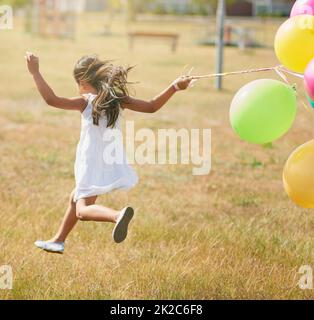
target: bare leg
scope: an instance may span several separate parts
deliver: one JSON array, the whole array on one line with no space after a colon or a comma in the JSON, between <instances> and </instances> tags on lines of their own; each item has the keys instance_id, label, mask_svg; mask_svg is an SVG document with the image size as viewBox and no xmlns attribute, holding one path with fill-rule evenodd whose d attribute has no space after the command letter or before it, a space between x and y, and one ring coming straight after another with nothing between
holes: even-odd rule
<instances>
[{"instance_id":1,"label":"bare leg","mask_svg":"<svg viewBox=\"0 0 314 320\"><path fill-rule=\"evenodd\" d=\"M76 216L76 204L73 200L74 194L74 190L73 190L70 196L68 207L65 214L61 224L55 236L49 240L47 241L54 242L65 242L66 239L68 235L77 223L78 219Z\"/></svg>"},{"instance_id":2,"label":"bare leg","mask_svg":"<svg viewBox=\"0 0 314 320\"><path fill-rule=\"evenodd\" d=\"M74 191L70 195L69 205L58 231L54 237L47 241L43 241L39 240L35 242L35 246L50 252L59 253L63 253L64 249L64 243L68 235L76 224L78 220L87 221L96 221L117 223L113 231L113 238L115 242L120 243L126 238L128 225L133 216L133 209L129 207L124 209L122 216L121 212L95 204L97 196L87 198L78 200L76 203L73 201Z\"/></svg>"},{"instance_id":3,"label":"bare leg","mask_svg":"<svg viewBox=\"0 0 314 320\"><path fill-rule=\"evenodd\" d=\"M120 212L100 205L96 205L94 204L97 198L96 195L95 197L91 197L83 199L79 199L76 204L76 215L79 220L85 221L89 221L110 222L115 223L117 220L119 216Z\"/></svg>"}]
</instances>

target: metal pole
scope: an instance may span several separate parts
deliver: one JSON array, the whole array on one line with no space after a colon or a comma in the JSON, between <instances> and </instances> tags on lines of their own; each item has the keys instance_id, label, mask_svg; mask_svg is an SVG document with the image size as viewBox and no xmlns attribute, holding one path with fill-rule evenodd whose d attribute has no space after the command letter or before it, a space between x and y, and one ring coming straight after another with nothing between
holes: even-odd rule
<instances>
[{"instance_id":1,"label":"metal pole","mask_svg":"<svg viewBox=\"0 0 314 320\"><path fill-rule=\"evenodd\" d=\"M218 0L217 15L216 14L217 26L216 47L216 73L222 73L223 71L224 45L224 22L226 10L225 4L225 0ZM220 91L222 88L222 77L220 76L216 78L215 88Z\"/></svg>"},{"instance_id":2,"label":"metal pole","mask_svg":"<svg viewBox=\"0 0 314 320\"><path fill-rule=\"evenodd\" d=\"M269 9L271 15L273 12L273 1L271 0L269 2Z\"/></svg>"}]
</instances>

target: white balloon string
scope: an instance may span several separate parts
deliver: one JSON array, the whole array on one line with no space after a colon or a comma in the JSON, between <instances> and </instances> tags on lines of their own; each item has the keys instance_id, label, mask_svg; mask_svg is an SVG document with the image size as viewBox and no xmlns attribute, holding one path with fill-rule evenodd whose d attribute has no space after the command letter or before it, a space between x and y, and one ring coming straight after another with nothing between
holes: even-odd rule
<instances>
[{"instance_id":1,"label":"white balloon string","mask_svg":"<svg viewBox=\"0 0 314 320\"><path fill-rule=\"evenodd\" d=\"M215 73L203 75L198 75L192 76L192 79L196 79L196 80L216 77L223 76L236 75L252 73L259 72L271 71L273 70L277 72L279 75L278 71L278 69L281 74L283 73L287 73L291 75L295 76L299 78L303 78L303 75L295 72L293 72L285 68L281 65L277 65L279 66L263 68L251 69L238 71L219 73Z\"/></svg>"},{"instance_id":2,"label":"white balloon string","mask_svg":"<svg viewBox=\"0 0 314 320\"><path fill-rule=\"evenodd\" d=\"M287 69L282 65L280 65L273 67L261 68L244 70L238 71L219 73L215 73L203 75L197 75L190 77L194 80L197 80L222 76L236 75L252 73L258 72L275 71L285 83L291 85L285 73L299 78L304 79L304 78L303 74L293 72ZM301 102L307 111L312 111L309 107L307 103L305 103L301 98ZM313 112L310 113L312 113L314 116Z\"/></svg>"},{"instance_id":3,"label":"white balloon string","mask_svg":"<svg viewBox=\"0 0 314 320\"><path fill-rule=\"evenodd\" d=\"M303 75L293 72L292 72L288 70L282 66L278 66L275 70L280 77L288 84L291 85L288 80L288 79L284 73L285 72L289 74L303 79L304 78ZM301 97L300 99L301 103L304 108L305 108L307 112L310 112L313 116L312 108L310 108L308 104L306 102L305 103ZM294 84L293 87L295 86Z\"/></svg>"},{"instance_id":4,"label":"white balloon string","mask_svg":"<svg viewBox=\"0 0 314 320\"><path fill-rule=\"evenodd\" d=\"M235 75L251 73L256 72L261 72L275 70L278 66L274 67L262 68L255 69L251 69L239 71L230 72L220 73L216 73L204 75L192 76L192 79L196 79L196 80L200 79L211 78L221 76Z\"/></svg>"},{"instance_id":5,"label":"white balloon string","mask_svg":"<svg viewBox=\"0 0 314 320\"><path fill-rule=\"evenodd\" d=\"M287 77L282 73L284 72L297 77L300 78L304 79L304 76L301 74L293 72L287 69L282 66L278 66L275 70L280 77L289 84ZM305 108L307 112L309 112L313 115L312 109L301 97L300 99L301 103L304 108Z\"/></svg>"},{"instance_id":6,"label":"white balloon string","mask_svg":"<svg viewBox=\"0 0 314 320\"><path fill-rule=\"evenodd\" d=\"M299 73L293 72L285 68L285 67L281 65L277 67L282 71L294 76L295 76L299 78L304 79L304 75Z\"/></svg>"},{"instance_id":7,"label":"white balloon string","mask_svg":"<svg viewBox=\"0 0 314 320\"><path fill-rule=\"evenodd\" d=\"M280 67L277 67L274 69L277 74L278 74L280 78L282 78L283 81L290 85L290 81L289 83L288 79L284 73L280 71Z\"/></svg>"},{"instance_id":8,"label":"white balloon string","mask_svg":"<svg viewBox=\"0 0 314 320\"><path fill-rule=\"evenodd\" d=\"M305 103L301 98L301 102L304 108L308 111L312 113L312 107L311 109L307 103Z\"/></svg>"}]
</instances>

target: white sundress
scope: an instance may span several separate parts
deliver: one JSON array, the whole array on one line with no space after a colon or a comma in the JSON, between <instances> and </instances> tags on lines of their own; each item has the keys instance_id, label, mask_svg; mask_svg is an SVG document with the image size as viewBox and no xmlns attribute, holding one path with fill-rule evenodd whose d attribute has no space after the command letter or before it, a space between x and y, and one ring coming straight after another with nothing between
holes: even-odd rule
<instances>
[{"instance_id":1,"label":"white sundress","mask_svg":"<svg viewBox=\"0 0 314 320\"><path fill-rule=\"evenodd\" d=\"M127 162L123 147L123 140L119 139L117 143L121 143L121 150L123 150L123 162L106 164L106 157L104 157L105 148L108 146L108 142L104 138L112 128L107 128L107 120L105 116L100 118L98 126L93 124L92 111L92 102L97 95L87 94L88 104L81 116L81 129L80 140L77 147L76 157L74 169L75 171L75 180L76 184L74 198L75 203L78 199L94 196L101 195L116 189L128 190L137 184L138 178L135 172ZM115 130L121 130L120 124L121 112L115 126Z\"/></svg>"}]
</instances>

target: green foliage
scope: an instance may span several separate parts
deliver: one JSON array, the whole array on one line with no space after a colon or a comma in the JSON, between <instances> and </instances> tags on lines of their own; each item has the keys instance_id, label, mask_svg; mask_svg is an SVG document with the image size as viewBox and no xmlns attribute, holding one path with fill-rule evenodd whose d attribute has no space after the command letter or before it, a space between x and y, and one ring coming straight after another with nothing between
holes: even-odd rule
<instances>
[{"instance_id":1,"label":"green foliage","mask_svg":"<svg viewBox=\"0 0 314 320\"><path fill-rule=\"evenodd\" d=\"M11 5L13 7L22 7L28 4L30 2L27 0L0 0L0 5Z\"/></svg>"},{"instance_id":2,"label":"green foliage","mask_svg":"<svg viewBox=\"0 0 314 320\"><path fill-rule=\"evenodd\" d=\"M146 12L146 13L165 14L192 14L207 15L215 10L217 6L217 0L192 0L191 3L186 5L186 6L183 12L179 6L175 4L171 5L165 5L164 1L158 0L129 0L125 1L119 0L109 0L109 4L111 9L116 11L123 10L127 11L127 17L130 22L136 20L136 14ZM231 4L235 0L226 0L226 5Z\"/></svg>"},{"instance_id":3,"label":"green foliage","mask_svg":"<svg viewBox=\"0 0 314 320\"><path fill-rule=\"evenodd\" d=\"M212 10L213 9L216 9L218 1L216 0L192 0L193 3L203 6L210 6ZM231 4L236 0L225 0L226 4L227 5Z\"/></svg>"}]
</instances>

